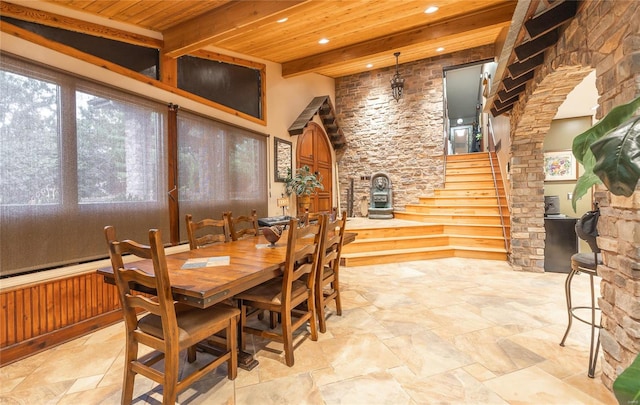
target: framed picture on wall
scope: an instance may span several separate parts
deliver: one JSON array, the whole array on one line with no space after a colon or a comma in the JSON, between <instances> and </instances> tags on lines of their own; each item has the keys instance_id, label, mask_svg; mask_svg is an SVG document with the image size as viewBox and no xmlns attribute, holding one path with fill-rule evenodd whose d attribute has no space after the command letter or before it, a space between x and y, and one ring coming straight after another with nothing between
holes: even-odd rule
<instances>
[{"instance_id":1,"label":"framed picture on wall","mask_svg":"<svg viewBox=\"0 0 640 405\"><path fill-rule=\"evenodd\" d=\"M556 151L544 152L544 165L545 181L573 181L577 180L578 170L578 164L570 149L565 151Z\"/></svg>"}]
</instances>

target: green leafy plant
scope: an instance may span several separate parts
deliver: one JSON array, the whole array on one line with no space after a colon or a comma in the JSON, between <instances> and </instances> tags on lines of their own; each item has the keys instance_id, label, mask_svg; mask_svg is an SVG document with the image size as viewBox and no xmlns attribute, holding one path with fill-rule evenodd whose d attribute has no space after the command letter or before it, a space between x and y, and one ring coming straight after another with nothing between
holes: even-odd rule
<instances>
[{"instance_id":1,"label":"green leafy plant","mask_svg":"<svg viewBox=\"0 0 640 405\"><path fill-rule=\"evenodd\" d=\"M323 190L322 177L311 172L309 167L306 165L297 169L293 176L289 168L287 176L285 180L285 193L288 195L294 194L298 196L309 195L313 194L318 189Z\"/></svg>"},{"instance_id":2,"label":"green leafy plant","mask_svg":"<svg viewBox=\"0 0 640 405\"><path fill-rule=\"evenodd\" d=\"M640 355L638 355L629 367L617 377L613 384L613 392L620 405L635 404L640 403Z\"/></svg>"},{"instance_id":3,"label":"green leafy plant","mask_svg":"<svg viewBox=\"0 0 640 405\"><path fill-rule=\"evenodd\" d=\"M634 100L626 104L620 105L611 110L605 117L589 129L576 137L573 142L572 151L575 157L584 166L584 173L578 180L574 189L572 205L575 212L577 200L586 194L593 185L603 183L611 193L628 197L633 194L640 175L640 116L633 116L640 106L640 96Z\"/></svg>"}]
</instances>

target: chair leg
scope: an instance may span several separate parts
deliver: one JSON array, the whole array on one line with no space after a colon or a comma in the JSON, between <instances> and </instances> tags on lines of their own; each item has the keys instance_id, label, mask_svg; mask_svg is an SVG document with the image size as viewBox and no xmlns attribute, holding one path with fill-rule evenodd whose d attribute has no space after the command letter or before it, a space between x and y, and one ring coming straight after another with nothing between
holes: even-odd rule
<instances>
[{"instance_id":1,"label":"chair leg","mask_svg":"<svg viewBox=\"0 0 640 405\"><path fill-rule=\"evenodd\" d=\"M269 325L270 329L275 329L277 326L278 321L279 317L279 313L271 311L270 312L270 320Z\"/></svg>"},{"instance_id":2,"label":"chair leg","mask_svg":"<svg viewBox=\"0 0 640 405\"><path fill-rule=\"evenodd\" d=\"M307 301L308 309L310 316L309 325L310 323L311 339L313 341L317 341L318 339L317 320L315 304L315 294L312 292L310 292Z\"/></svg>"},{"instance_id":3,"label":"chair leg","mask_svg":"<svg viewBox=\"0 0 640 405\"><path fill-rule=\"evenodd\" d=\"M282 323L281 321L283 343L285 354L285 359L287 366L292 367L294 364L293 343L292 328L292 318L291 311L287 309L282 315Z\"/></svg>"},{"instance_id":4,"label":"chair leg","mask_svg":"<svg viewBox=\"0 0 640 405\"><path fill-rule=\"evenodd\" d=\"M322 333L326 333L326 323L325 314L324 307L325 309L324 295L322 286L316 286L315 297L315 304L319 327L319 331Z\"/></svg>"},{"instance_id":5,"label":"chair leg","mask_svg":"<svg viewBox=\"0 0 640 405\"><path fill-rule=\"evenodd\" d=\"M132 342L128 340L126 347L125 361L125 365L123 381L123 389L121 397L121 404L130 404L133 398L133 394L134 382L136 373L132 369L132 362L136 360L138 351L138 346L137 342Z\"/></svg>"},{"instance_id":6,"label":"chair leg","mask_svg":"<svg viewBox=\"0 0 640 405\"><path fill-rule=\"evenodd\" d=\"M191 363L195 362L196 358L196 347L195 345L188 348L187 351L188 356L187 357L188 362Z\"/></svg>"},{"instance_id":7,"label":"chair leg","mask_svg":"<svg viewBox=\"0 0 640 405\"><path fill-rule=\"evenodd\" d=\"M163 395L163 405L171 405L175 404L177 397L177 386L179 371L179 359L178 355L168 356L165 355L164 362L164 372Z\"/></svg>"},{"instance_id":8,"label":"chair leg","mask_svg":"<svg viewBox=\"0 0 640 405\"><path fill-rule=\"evenodd\" d=\"M596 305L595 299L594 280L593 275L589 273L590 281L591 303L591 330L590 349L589 362L588 375L590 378L594 378L597 359L600 343L599 335L600 329L596 325L595 321ZM596 333L597 328L597 338L595 337ZM594 340L596 341L594 348Z\"/></svg>"},{"instance_id":9,"label":"chair leg","mask_svg":"<svg viewBox=\"0 0 640 405\"><path fill-rule=\"evenodd\" d=\"M335 292L336 296L335 298L336 312L337 315L340 316L342 315L341 299L340 294L340 290L338 272L334 272L334 280L332 284L332 287Z\"/></svg>"},{"instance_id":10,"label":"chair leg","mask_svg":"<svg viewBox=\"0 0 640 405\"><path fill-rule=\"evenodd\" d=\"M571 283L576 271L572 269L569 273L566 279L565 284L565 292L567 307L568 319L568 323L567 328L563 337L560 343L560 347L565 345L565 341L572 325L573 316L572 311L571 288Z\"/></svg>"}]
</instances>

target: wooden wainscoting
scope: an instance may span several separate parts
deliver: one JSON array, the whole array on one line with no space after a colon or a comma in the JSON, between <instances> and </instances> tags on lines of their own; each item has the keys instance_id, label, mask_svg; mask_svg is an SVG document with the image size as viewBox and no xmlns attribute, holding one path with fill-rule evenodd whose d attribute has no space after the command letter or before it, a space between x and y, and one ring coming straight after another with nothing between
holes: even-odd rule
<instances>
[{"instance_id":1,"label":"wooden wainscoting","mask_svg":"<svg viewBox=\"0 0 640 405\"><path fill-rule=\"evenodd\" d=\"M60 279L43 281L5 289L0 292L0 367L16 361L122 320L118 295L116 287L106 283L94 270Z\"/></svg>"}]
</instances>

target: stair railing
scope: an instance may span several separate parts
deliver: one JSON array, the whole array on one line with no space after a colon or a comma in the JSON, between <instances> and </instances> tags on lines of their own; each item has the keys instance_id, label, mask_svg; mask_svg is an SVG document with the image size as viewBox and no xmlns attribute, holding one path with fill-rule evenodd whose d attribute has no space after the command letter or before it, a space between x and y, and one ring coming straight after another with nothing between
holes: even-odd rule
<instances>
[{"instance_id":1,"label":"stair railing","mask_svg":"<svg viewBox=\"0 0 640 405\"><path fill-rule=\"evenodd\" d=\"M497 200L500 219L505 246L505 250L508 252L508 244L502 210L501 203L501 199L497 183L492 154L495 149L495 145L493 137L493 132L491 122L492 121L488 120L489 133L487 138L489 139L489 151L488 151L493 181Z\"/></svg>"}]
</instances>

